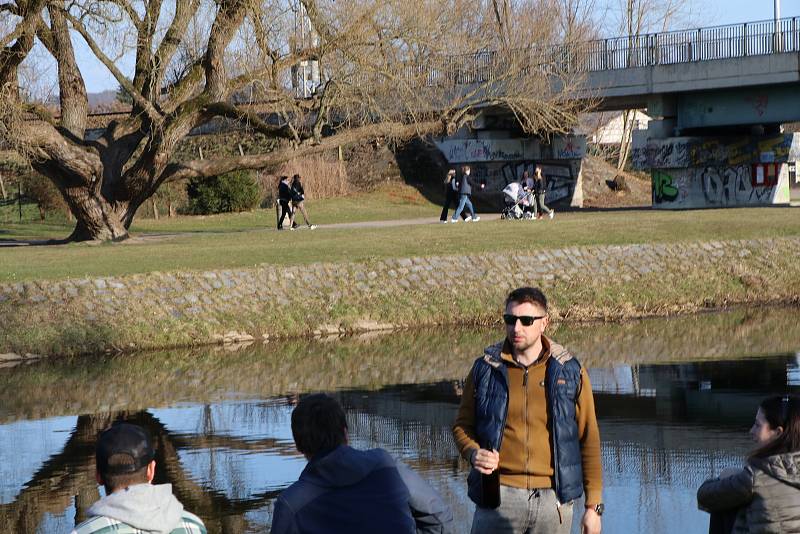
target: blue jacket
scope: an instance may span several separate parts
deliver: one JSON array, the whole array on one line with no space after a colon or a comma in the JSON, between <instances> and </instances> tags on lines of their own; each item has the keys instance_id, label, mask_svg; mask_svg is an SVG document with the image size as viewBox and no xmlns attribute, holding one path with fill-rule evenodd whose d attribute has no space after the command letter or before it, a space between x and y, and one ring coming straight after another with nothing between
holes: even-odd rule
<instances>
[{"instance_id":1,"label":"blue jacket","mask_svg":"<svg viewBox=\"0 0 800 534\"><path fill-rule=\"evenodd\" d=\"M330 452L313 458L300 475L299 480L284 491L276 500L271 530L272 534L338 533L347 534L369 533L402 534L443 534L452 532L452 513L436 492L410 468L394 460L384 449L358 450L342 445Z\"/></svg>"},{"instance_id":2,"label":"blue jacket","mask_svg":"<svg viewBox=\"0 0 800 534\"><path fill-rule=\"evenodd\" d=\"M565 348L552 343L545 376L548 419L552 422L551 432L553 443L551 444L554 466L554 489L560 502L567 503L579 498L583 493L582 459L576 419L576 402L580 392L581 378L581 366ZM475 388L475 429L479 444L484 449L501 450L502 440L508 408L508 371L501 359L502 342L487 348L483 357L476 359L472 369Z\"/></svg>"}]
</instances>

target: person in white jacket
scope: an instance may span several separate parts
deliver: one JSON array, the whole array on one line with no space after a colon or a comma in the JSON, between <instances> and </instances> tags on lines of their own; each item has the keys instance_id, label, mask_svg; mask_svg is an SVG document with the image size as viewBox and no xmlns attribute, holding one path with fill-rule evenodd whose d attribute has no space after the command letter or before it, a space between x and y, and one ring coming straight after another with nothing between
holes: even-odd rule
<instances>
[{"instance_id":1,"label":"person in white jacket","mask_svg":"<svg viewBox=\"0 0 800 534\"><path fill-rule=\"evenodd\" d=\"M171 484L152 485L155 474L155 453L148 435L142 427L127 423L117 423L101 433L96 446L96 481L105 487L106 496L95 503L88 510L89 519L76 526L71 534L86 534L112 532L119 534L157 533L162 534L207 534L202 519L188 512L172 493Z\"/></svg>"}]
</instances>

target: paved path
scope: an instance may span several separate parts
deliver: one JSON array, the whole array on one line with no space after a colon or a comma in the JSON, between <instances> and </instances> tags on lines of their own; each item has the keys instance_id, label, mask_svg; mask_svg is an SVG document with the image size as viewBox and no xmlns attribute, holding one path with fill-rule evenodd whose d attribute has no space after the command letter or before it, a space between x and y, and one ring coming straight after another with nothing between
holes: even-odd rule
<instances>
[{"instance_id":1,"label":"paved path","mask_svg":"<svg viewBox=\"0 0 800 534\"><path fill-rule=\"evenodd\" d=\"M438 218L428 217L422 218L341 223L316 225L318 229L378 228L433 224L441 224ZM138 244L146 242L164 241L175 237L198 234L196 232L176 232L172 233L134 233L131 237L119 244ZM65 241L41 240L28 240L0 239L0 247L43 246L65 244ZM480 222L468 224L479 224L485 221L499 220L500 216L496 213L488 213L480 215ZM305 226L301 225L298 230L306 230ZM273 226L267 230L277 231ZM467 224L460 220L457 224Z\"/></svg>"},{"instance_id":2,"label":"paved path","mask_svg":"<svg viewBox=\"0 0 800 534\"><path fill-rule=\"evenodd\" d=\"M412 225L441 224L440 220L436 218L427 217L422 218L394 220L374 221L368 221L348 223L338 223L317 226L320 228L374 228L391 227ZM498 220L501 217L496 213L480 214L480 220L477 224L484 221ZM458 224L462 224L464 221L460 221Z\"/></svg>"}]
</instances>

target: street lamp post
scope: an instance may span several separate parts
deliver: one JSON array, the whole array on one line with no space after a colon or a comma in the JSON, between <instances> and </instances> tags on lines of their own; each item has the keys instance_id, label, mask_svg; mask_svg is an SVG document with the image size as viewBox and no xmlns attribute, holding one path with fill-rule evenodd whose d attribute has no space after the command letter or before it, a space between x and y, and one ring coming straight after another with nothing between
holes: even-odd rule
<instances>
[{"instance_id":1,"label":"street lamp post","mask_svg":"<svg viewBox=\"0 0 800 534\"><path fill-rule=\"evenodd\" d=\"M779 53L782 49L781 43L780 14L780 0L774 0L774 51Z\"/></svg>"}]
</instances>

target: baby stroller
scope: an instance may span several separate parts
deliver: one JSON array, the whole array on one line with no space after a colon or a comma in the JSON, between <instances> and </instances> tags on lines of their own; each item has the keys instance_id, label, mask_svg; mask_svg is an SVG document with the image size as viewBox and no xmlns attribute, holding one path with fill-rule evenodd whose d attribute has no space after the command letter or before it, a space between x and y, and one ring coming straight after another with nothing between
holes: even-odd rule
<instances>
[{"instance_id":1,"label":"baby stroller","mask_svg":"<svg viewBox=\"0 0 800 534\"><path fill-rule=\"evenodd\" d=\"M503 199L504 205L501 212L501 219L509 219L513 220L528 219L532 219L532 213L524 208L529 206L533 199L531 192L525 191L520 188L515 192L507 186L503 191Z\"/></svg>"}]
</instances>

